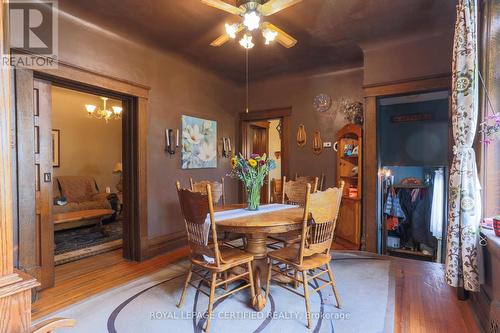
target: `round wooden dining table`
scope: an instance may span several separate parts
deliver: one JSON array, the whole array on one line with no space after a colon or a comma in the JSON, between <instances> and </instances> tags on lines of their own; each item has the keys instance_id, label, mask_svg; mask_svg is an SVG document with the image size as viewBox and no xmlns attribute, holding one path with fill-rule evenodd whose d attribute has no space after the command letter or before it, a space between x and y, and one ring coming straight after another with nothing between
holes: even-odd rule
<instances>
[{"instance_id":1,"label":"round wooden dining table","mask_svg":"<svg viewBox=\"0 0 500 333\"><path fill-rule=\"evenodd\" d=\"M235 233L245 234L247 242L245 251L254 255L253 268L255 287L255 298L252 303L255 310L260 311L266 306L266 300L261 288L264 284L267 276L267 248L266 244L268 235L285 233L289 231L298 230L302 228L304 209L302 208L295 207L285 209L246 216L218 221L216 221L217 230ZM241 205L231 207L227 207L219 210L225 210L241 208Z\"/></svg>"}]
</instances>

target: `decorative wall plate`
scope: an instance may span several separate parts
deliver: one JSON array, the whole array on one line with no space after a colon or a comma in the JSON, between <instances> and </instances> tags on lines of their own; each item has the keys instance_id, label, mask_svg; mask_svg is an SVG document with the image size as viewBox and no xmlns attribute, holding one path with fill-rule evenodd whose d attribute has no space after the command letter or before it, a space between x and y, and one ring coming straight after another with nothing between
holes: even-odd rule
<instances>
[{"instance_id":1,"label":"decorative wall plate","mask_svg":"<svg viewBox=\"0 0 500 333\"><path fill-rule=\"evenodd\" d=\"M313 104L315 110L319 112L325 112L329 110L331 108L332 104L332 98L328 95L324 93L321 93L316 96L315 96Z\"/></svg>"}]
</instances>

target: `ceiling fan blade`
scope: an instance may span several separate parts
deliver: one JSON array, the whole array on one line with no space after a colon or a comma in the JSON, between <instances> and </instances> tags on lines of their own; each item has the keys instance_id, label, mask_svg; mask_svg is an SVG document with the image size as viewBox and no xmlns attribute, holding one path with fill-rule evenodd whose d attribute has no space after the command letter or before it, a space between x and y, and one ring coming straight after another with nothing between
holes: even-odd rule
<instances>
[{"instance_id":1,"label":"ceiling fan blade","mask_svg":"<svg viewBox=\"0 0 500 333\"><path fill-rule=\"evenodd\" d=\"M228 42L230 38L227 34L224 34L220 36L211 43L210 46L217 47L221 46L227 42Z\"/></svg>"},{"instance_id":2,"label":"ceiling fan blade","mask_svg":"<svg viewBox=\"0 0 500 333\"><path fill-rule=\"evenodd\" d=\"M297 41L297 40L279 28L272 24L268 22L264 22L262 25L264 29L269 29L278 33L276 37L276 41L286 48L290 48L296 45Z\"/></svg>"},{"instance_id":3,"label":"ceiling fan blade","mask_svg":"<svg viewBox=\"0 0 500 333\"><path fill-rule=\"evenodd\" d=\"M221 0L201 0L201 2L209 6L228 12L232 14L239 15L244 13L244 10L240 8L231 5Z\"/></svg>"},{"instance_id":4,"label":"ceiling fan blade","mask_svg":"<svg viewBox=\"0 0 500 333\"><path fill-rule=\"evenodd\" d=\"M222 46L224 44L230 40L230 38L228 34L226 33L220 36L210 44L211 46L216 47ZM244 27L241 23L238 27L237 31L236 29L236 34L240 33L244 28Z\"/></svg>"},{"instance_id":5,"label":"ceiling fan blade","mask_svg":"<svg viewBox=\"0 0 500 333\"><path fill-rule=\"evenodd\" d=\"M259 6L259 11L262 15L267 16L274 14L280 11L296 4L302 1L303 0L269 0L268 2L264 4Z\"/></svg>"}]
</instances>

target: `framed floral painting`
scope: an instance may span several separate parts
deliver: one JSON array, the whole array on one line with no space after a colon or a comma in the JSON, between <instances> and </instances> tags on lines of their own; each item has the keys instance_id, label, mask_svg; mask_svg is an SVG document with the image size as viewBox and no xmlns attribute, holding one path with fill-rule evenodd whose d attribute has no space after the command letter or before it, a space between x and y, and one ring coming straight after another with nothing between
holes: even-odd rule
<instances>
[{"instance_id":1,"label":"framed floral painting","mask_svg":"<svg viewBox=\"0 0 500 333\"><path fill-rule=\"evenodd\" d=\"M217 122L215 121L202 119L184 115L182 117L182 137L181 160L181 165L182 169L215 168L217 167Z\"/></svg>"}]
</instances>

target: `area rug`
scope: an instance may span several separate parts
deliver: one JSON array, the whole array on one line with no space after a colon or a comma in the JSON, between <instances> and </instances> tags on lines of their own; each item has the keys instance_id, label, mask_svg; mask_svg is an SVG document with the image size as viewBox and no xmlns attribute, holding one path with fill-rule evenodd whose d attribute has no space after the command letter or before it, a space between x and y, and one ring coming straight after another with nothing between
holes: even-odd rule
<instances>
[{"instance_id":1,"label":"area rug","mask_svg":"<svg viewBox=\"0 0 500 333\"><path fill-rule=\"evenodd\" d=\"M122 238L122 220L118 220L104 225L104 229L109 235L105 236L93 226L88 226L58 231L55 232L55 255L57 255L72 251L78 250L112 241L117 240Z\"/></svg>"},{"instance_id":2,"label":"area rug","mask_svg":"<svg viewBox=\"0 0 500 333\"><path fill-rule=\"evenodd\" d=\"M337 309L331 288L325 288L310 295L313 321L313 328L309 331L306 326L305 308L304 299L277 286L271 287L271 294L265 309L258 313L249 307L249 294L245 291L235 294L216 303L212 323L211 332L315 332L365 333L392 332L394 317L394 285L390 272L390 261L377 256L337 252L333 252L332 264L342 302L342 309ZM50 316L74 318L78 321L76 327L70 330L61 330L61 332L83 333L94 332L146 333L163 332L201 332L207 308L207 297L190 287L183 309L176 308L189 263L185 260L152 274L88 299Z\"/></svg>"}]
</instances>

